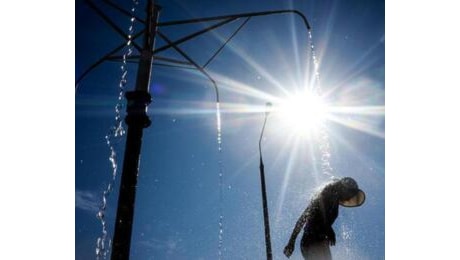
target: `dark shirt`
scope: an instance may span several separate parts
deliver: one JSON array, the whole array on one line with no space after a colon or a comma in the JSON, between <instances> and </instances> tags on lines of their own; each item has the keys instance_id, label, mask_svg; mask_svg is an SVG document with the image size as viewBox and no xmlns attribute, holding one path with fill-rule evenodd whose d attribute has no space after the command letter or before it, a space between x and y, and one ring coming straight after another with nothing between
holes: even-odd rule
<instances>
[{"instance_id":1,"label":"dark shirt","mask_svg":"<svg viewBox=\"0 0 460 260\"><path fill-rule=\"evenodd\" d=\"M320 193L313 198L306 210L305 214L305 222L304 233L302 239L302 244L306 246L306 245L317 242L321 242L325 240L329 240L333 234L332 226L338 215L338 206L339 206L337 194L334 190L332 186L326 186Z\"/></svg>"}]
</instances>

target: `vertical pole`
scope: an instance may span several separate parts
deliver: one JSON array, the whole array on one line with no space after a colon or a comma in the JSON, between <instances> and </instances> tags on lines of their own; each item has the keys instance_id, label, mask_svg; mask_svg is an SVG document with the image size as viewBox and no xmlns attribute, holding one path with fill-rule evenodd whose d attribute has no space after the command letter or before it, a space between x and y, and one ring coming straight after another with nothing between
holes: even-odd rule
<instances>
[{"instance_id":1,"label":"vertical pole","mask_svg":"<svg viewBox=\"0 0 460 260\"><path fill-rule=\"evenodd\" d=\"M149 90L153 57L153 51L160 7L154 5L154 0L149 0L147 6L147 13L146 28L144 37L143 48L141 55L137 74L135 91L126 92L127 106L127 115L125 121L128 126L120 189L119 194L115 228L111 258L113 260L129 260L130 248L135 202L135 197L139 167L143 130L149 126L151 122L147 115L147 108L151 101Z\"/></svg>"},{"instance_id":2,"label":"vertical pole","mask_svg":"<svg viewBox=\"0 0 460 260\"><path fill-rule=\"evenodd\" d=\"M264 131L268 115L269 115L270 111L271 103L267 102L266 105L265 117L264 122L259 141L259 146L260 164L259 168L260 170L261 188L263 208L264 222L265 234L265 238L266 252L267 260L272 260L272 255L271 242L270 233L269 220L267 200L266 189L265 179L264 166L262 157L262 153L261 144Z\"/></svg>"},{"instance_id":3,"label":"vertical pole","mask_svg":"<svg viewBox=\"0 0 460 260\"><path fill-rule=\"evenodd\" d=\"M262 192L263 211L264 217L265 236L266 252L267 260L272 260L271 237L270 239L270 236L269 219L267 201L265 182L264 167L262 157L260 159L260 173Z\"/></svg>"}]
</instances>

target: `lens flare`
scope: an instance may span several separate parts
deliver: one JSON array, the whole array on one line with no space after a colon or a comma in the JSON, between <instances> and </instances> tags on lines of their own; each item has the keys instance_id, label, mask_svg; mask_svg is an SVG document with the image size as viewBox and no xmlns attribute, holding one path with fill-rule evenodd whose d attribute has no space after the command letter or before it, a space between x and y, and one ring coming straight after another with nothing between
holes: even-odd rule
<instances>
[{"instance_id":1,"label":"lens flare","mask_svg":"<svg viewBox=\"0 0 460 260\"><path fill-rule=\"evenodd\" d=\"M318 131L320 126L326 119L328 110L327 105L321 97L309 91L304 91L304 92L289 96L285 99L281 101L277 110L279 114L279 119L285 126L285 128L289 129L299 136L307 136Z\"/></svg>"}]
</instances>

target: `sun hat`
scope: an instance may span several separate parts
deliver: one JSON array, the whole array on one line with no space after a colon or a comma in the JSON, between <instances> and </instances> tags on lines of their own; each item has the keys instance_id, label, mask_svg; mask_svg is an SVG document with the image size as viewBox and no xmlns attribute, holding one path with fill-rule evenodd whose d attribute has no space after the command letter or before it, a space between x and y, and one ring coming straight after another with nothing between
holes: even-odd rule
<instances>
[{"instance_id":1,"label":"sun hat","mask_svg":"<svg viewBox=\"0 0 460 260\"><path fill-rule=\"evenodd\" d=\"M342 192L346 194L350 194L351 198L344 200L340 200L339 203L341 206L348 207L356 207L361 206L364 202L366 197L364 192L360 189L359 188L357 183L353 178L349 177L345 177L341 179L340 178L339 184L340 183L342 188Z\"/></svg>"}]
</instances>

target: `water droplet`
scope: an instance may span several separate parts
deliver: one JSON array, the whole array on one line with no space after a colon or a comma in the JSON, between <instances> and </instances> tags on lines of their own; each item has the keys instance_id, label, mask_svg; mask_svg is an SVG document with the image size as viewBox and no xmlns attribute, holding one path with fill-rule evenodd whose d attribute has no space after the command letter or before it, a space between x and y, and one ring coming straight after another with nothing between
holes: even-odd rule
<instances>
[{"instance_id":1,"label":"water droplet","mask_svg":"<svg viewBox=\"0 0 460 260\"><path fill-rule=\"evenodd\" d=\"M330 163L331 155L330 148L329 135L325 126L321 124L319 133L320 135L317 142L317 146L319 150L320 154L320 161L319 159L322 174L323 174L332 178L333 176L333 169ZM315 77L314 80L314 84L313 89L317 95L322 95L322 90L320 82L319 63L315 51L315 47L313 43L313 38L311 29L308 33L309 35L309 44L311 54L311 58L313 62L313 73ZM314 161L318 162L317 160Z\"/></svg>"},{"instance_id":2,"label":"water droplet","mask_svg":"<svg viewBox=\"0 0 460 260\"><path fill-rule=\"evenodd\" d=\"M219 210L220 214L219 221L219 231L218 250L219 260L222 259L223 239L223 188L224 190L223 183L223 175L222 152L222 133L220 104L217 100L216 105L216 118L217 142L219 157L218 163L219 171L219 200L220 206Z\"/></svg>"},{"instance_id":3,"label":"water droplet","mask_svg":"<svg viewBox=\"0 0 460 260\"><path fill-rule=\"evenodd\" d=\"M131 10L132 12L132 16L130 20L128 38L126 43L127 47L124 49L122 65L120 67L120 78L118 86L118 94L117 103L114 108L115 114L113 126L109 128L108 134L105 137L106 143L110 151L109 161L112 168L111 179L103 193L102 204L99 211L96 216L100 221L102 228L102 236L99 237L97 241L96 252L96 259L100 259L102 255L104 260L111 246L111 241L109 238L105 219L105 212L107 204L107 197L111 192L115 182L118 168L117 161L117 155L113 143L114 138L123 136L126 133L123 127L123 123L121 115L121 112L124 107L123 101L124 95L124 90L127 84L127 79L128 73L127 60L133 52L133 48L132 43L134 30L135 12L135 7L138 3L137 1L133 1Z\"/></svg>"}]
</instances>

